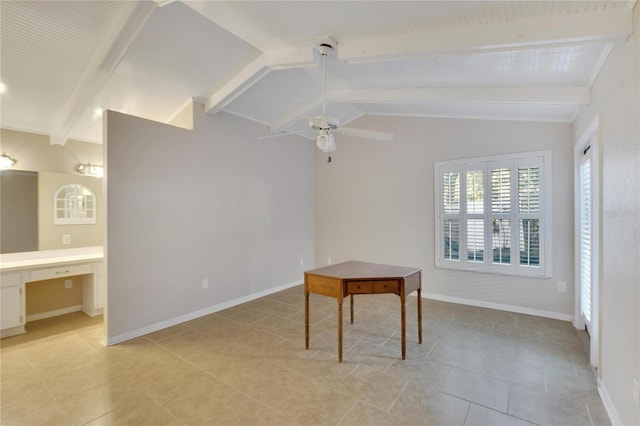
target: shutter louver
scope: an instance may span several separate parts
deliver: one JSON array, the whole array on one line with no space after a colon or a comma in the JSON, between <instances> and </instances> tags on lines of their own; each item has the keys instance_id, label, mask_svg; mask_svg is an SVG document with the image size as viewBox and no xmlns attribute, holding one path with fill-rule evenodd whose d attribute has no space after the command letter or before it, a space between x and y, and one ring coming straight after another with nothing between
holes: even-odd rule
<instances>
[{"instance_id":1,"label":"shutter louver","mask_svg":"<svg viewBox=\"0 0 640 426\"><path fill-rule=\"evenodd\" d=\"M580 188L581 194L580 217L580 274L581 296L581 310L589 326L591 319L591 280L592 238L591 196L592 192L591 183L591 157L586 157L580 166Z\"/></svg>"},{"instance_id":2,"label":"shutter louver","mask_svg":"<svg viewBox=\"0 0 640 426\"><path fill-rule=\"evenodd\" d=\"M538 266L540 263L540 223L539 219L540 209L540 168L536 166L518 168L518 203L520 216L519 233L520 264L524 266Z\"/></svg>"},{"instance_id":3,"label":"shutter louver","mask_svg":"<svg viewBox=\"0 0 640 426\"><path fill-rule=\"evenodd\" d=\"M534 167L518 168L518 191L519 209L520 213L540 213L540 172L539 167Z\"/></svg>"},{"instance_id":4,"label":"shutter louver","mask_svg":"<svg viewBox=\"0 0 640 426\"><path fill-rule=\"evenodd\" d=\"M443 212L446 214L456 214L460 212L460 172L449 172L443 174Z\"/></svg>"},{"instance_id":5,"label":"shutter louver","mask_svg":"<svg viewBox=\"0 0 640 426\"><path fill-rule=\"evenodd\" d=\"M445 220L443 229L444 241L444 259L451 260L459 260L459 244L460 222L457 220Z\"/></svg>"},{"instance_id":6,"label":"shutter louver","mask_svg":"<svg viewBox=\"0 0 640 426\"><path fill-rule=\"evenodd\" d=\"M492 213L509 213L511 210L511 199L510 168L499 168L491 170L491 203Z\"/></svg>"}]
</instances>

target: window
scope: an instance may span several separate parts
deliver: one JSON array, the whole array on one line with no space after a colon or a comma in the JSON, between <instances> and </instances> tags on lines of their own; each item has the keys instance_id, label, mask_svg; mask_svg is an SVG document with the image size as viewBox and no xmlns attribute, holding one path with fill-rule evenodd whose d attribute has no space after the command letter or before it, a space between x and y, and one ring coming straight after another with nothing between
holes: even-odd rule
<instances>
[{"instance_id":1,"label":"window","mask_svg":"<svg viewBox=\"0 0 640 426\"><path fill-rule=\"evenodd\" d=\"M446 268L530 276L549 277L551 272L551 151L539 152L441 162L435 163L436 201L436 266Z\"/></svg>"},{"instance_id":2,"label":"window","mask_svg":"<svg viewBox=\"0 0 640 426\"><path fill-rule=\"evenodd\" d=\"M54 225L83 224L96 224L96 215L95 196L92 190L80 184L68 184L59 188L54 195Z\"/></svg>"}]
</instances>

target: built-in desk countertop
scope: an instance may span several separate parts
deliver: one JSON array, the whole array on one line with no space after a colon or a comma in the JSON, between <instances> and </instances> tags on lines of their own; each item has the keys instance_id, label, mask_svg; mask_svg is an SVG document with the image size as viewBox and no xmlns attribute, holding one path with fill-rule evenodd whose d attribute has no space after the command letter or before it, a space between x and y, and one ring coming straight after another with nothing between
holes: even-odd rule
<instances>
[{"instance_id":1,"label":"built-in desk countertop","mask_svg":"<svg viewBox=\"0 0 640 426\"><path fill-rule=\"evenodd\" d=\"M0 254L0 336L4 337L25 332L25 283L74 276L83 276L83 297L82 310L89 315L93 316L101 314L103 305L102 288L102 262L104 255L102 246L93 247Z\"/></svg>"}]
</instances>

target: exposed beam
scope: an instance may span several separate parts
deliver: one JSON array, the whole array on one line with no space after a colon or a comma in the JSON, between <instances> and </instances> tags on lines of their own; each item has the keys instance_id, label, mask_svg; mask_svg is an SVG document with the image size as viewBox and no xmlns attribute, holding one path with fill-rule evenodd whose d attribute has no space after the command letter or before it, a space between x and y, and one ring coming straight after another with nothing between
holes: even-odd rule
<instances>
[{"instance_id":1,"label":"exposed beam","mask_svg":"<svg viewBox=\"0 0 640 426\"><path fill-rule=\"evenodd\" d=\"M302 117L309 116L316 107L322 105L322 94L318 92L318 94L304 102L296 106L277 119L273 121L270 127L270 132L273 134L278 133L284 130Z\"/></svg>"},{"instance_id":2,"label":"exposed beam","mask_svg":"<svg viewBox=\"0 0 640 426\"><path fill-rule=\"evenodd\" d=\"M503 23L441 29L414 33L354 40L341 40L338 55L339 59L347 63L404 59L414 57L473 54L521 49L553 47L581 44L608 43L617 40L623 40L633 31L632 10L620 8L590 13L561 15L534 19L503 22Z\"/></svg>"},{"instance_id":3,"label":"exposed beam","mask_svg":"<svg viewBox=\"0 0 640 426\"><path fill-rule=\"evenodd\" d=\"M348 103L375 103L422 104L436 102L494 103L564 105L587 105L590 101L590 90L586 87L492 87L470 88L422 88L400 89L352 89L332 90L328 92L327 97L331 102Z\"/></svg>"},{"instance_id":4,"label":"exposed beam","mask_svg":"<svg viewBox=\"0 0 640 426\"><path fill-rule=\"evenodd\" d=\"M264 53L266 64L273 70L279 70L310 67L317 65L315 50L314 46L305 46L301 47L266 51Z\"/></svg>"},{"instance_id":5,"label":"exposed beam","mask_svg":"<svg viewBox=\"0 0 640 426\"><path fill-rule=\"evenodd\" d=\"M208 98L205 104L205 111L211 114L215 114L221 110L254 84L265 76L270 70L266 63L264 53L259 56L217 90Z\"/></svg>"},{"instance_id":6,"label":"exposed beam","mask_svg":"<svg viewBox=\"0 0 640 426\"><path fill-rule=\"evenodd\" d=\"M57 129L50 137L51 144L64 145L69 138L74 128L83 117L87 110L96 99L140 31L157 6L155 2L139 2L125 12L121 18L113 25L112 30L104 33L111 34L97 49L83 75L79 80L66 105L64 117Z\"/></svg>"},{"instance_id":7,"label":"exposed beam","mask_svg":"<svg viewBox=\"0 0 640 426\"><path fill-rule=\"evenodd\" d=\"M215 114L221 110L239 96L269 73L272 70L279 70L312 66L316 64L313 49L310 45L310 47L285 49L264 52L228 81L211 95L210 95L205 104L205 111L211 114Z\"/></svg>"}]
</instances>

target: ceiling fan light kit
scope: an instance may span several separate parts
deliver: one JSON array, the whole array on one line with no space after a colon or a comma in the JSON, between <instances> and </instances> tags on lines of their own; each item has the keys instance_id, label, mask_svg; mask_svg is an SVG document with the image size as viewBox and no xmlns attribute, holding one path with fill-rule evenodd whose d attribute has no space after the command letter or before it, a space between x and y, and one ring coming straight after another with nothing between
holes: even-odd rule
<instances>
[{"instance_id":1,"label":"ceiling fan light kit","mask_svg":"<svg viewBox=\"0 0 640 426\"><path fill-rule=\"evenodd\" d=\"M332 134L327 130L320 130L319 134L316 140L316 144L318 148L322 151L326 153L330 153L336 150L335 140Z\"/></svg>"}]
</instances>

